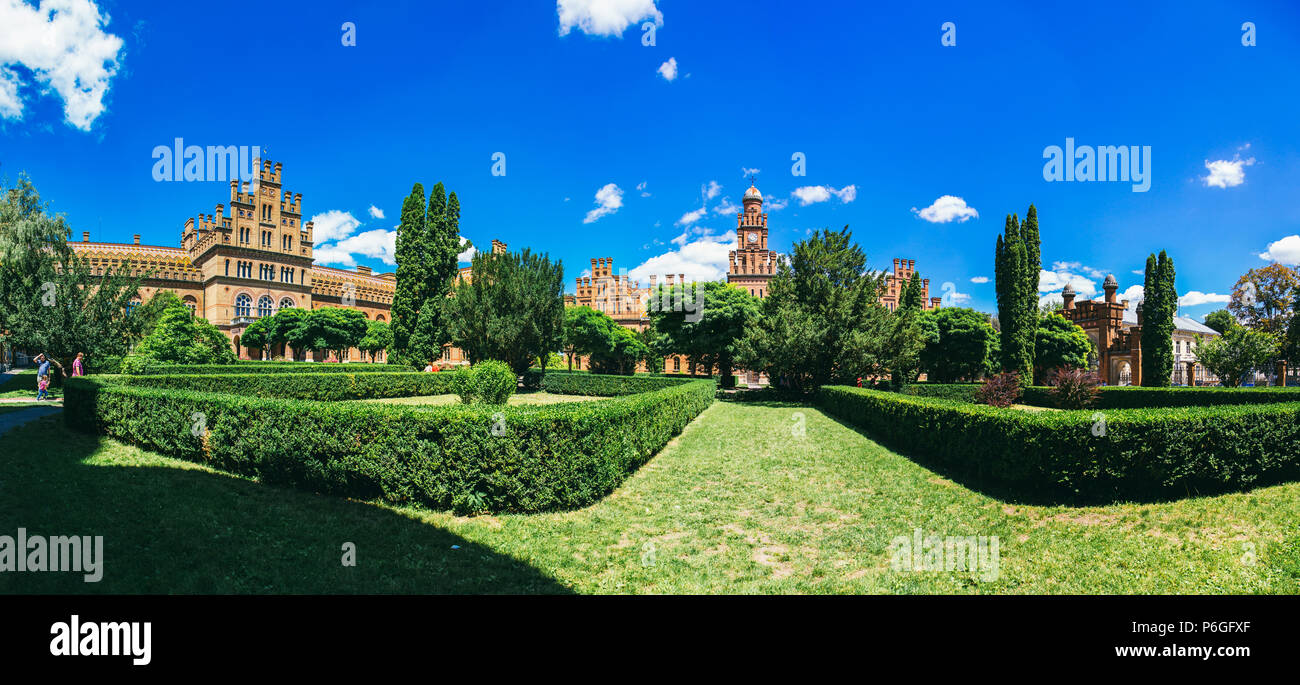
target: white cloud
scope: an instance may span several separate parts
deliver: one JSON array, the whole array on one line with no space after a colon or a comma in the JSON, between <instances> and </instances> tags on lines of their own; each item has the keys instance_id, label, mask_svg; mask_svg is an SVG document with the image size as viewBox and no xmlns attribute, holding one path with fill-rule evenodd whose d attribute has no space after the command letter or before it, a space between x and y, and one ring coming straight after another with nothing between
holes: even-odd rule
<instances>
[{"instance_id":1,"label":"white cloud","mask_svg":"<svg viewBox=\"0 0 1300 685\"><path fill-rule=\"evenodd\" d=\"M636 186L636 190L641 191L641 197L648 197L652 194L645 190L648 182L644 181Z\"/></svg>"},{"instance_id":2,"label":"white cloud","mask_svg":"<svg viewBox=\"0 0 1300 685\"><path fill-rule=\"evenodd\" d=\"M772 212L782 210L788 206L788 201L786 200L775 198L766 198L763 207L765 212Z\"/></svg>"},{"instance_id":3,"label":"white cloud","mask_svg":"<svg viewBox=\"0 0 1300 685\"><path fill-rule=\"evenodd\" d=\"M356 265L355 256L359 255L370 258L376 258L389 265L395 265L395 246L396 230L372 229L339 241L335 244L321 246L314 249L315 261L352 266Z\"/></svg>"},{"instance_id":4,"label":"white cloud","mask_svg":"<svg viewBox=\"0 0 1300 685\"><path fill-rule=\"evenodd\" d=\"M667 275L685 274L687 281L717 281L725 278L728 267L728 252L737 248L735 237L725 238L719 236L705 235L694 241L686 242L686 233L673 241L680 248L650 258L630 271L629 276L635 281L639 281L643 287L648 286L650 274L657 275L661 283Z\"/></svg>"},{"instance_id":5,"label":"white cloud","mask_svg":"<svg viewBox=\"0 0 1300 685\"><path fill-rule=\"evenodd\" d=\"M684 226L688 226L700 220L706 215L707 211L705 207L685 213L676 223L676 225Z\"/></svg>"},{"instance_id":6,"label":"white cloud","mask_svg":"<svg viewBox=\"0 0 1300 685\"><path fill-rule=\"evenodd\" d=\"M315 243L320 244L345 238L352 235L362 223L350 213L342 210L330 210L323 213L312 216L310 220L314 225L313 230L313 239Z\"/></svg>"},{"instance_id":7,"label":"white cloud","mask_svg":"<svg viewBox=\"0 0 1300 685\"><path fill-rule=\"evenodd\" d=\"M742 167L742 175L746 177L759 174L762 171L758 168L752 168Z\"/></svg>"},{"instance_id":8,"label":"white cloud","mask_svg":"<svg viewBox=\"0 0 1300 685\"><path fill-rule=\"evenodd\" d=\"M942 295L942 303L947 306L953 306L962 304L971 300L971 295L958 292L953 282L944 282L941 287Z\"/></svg>"},{"instance_id":9,"label":"white cloud","mask_svg":"<svg viewBox=\"0 0 1300 685\"><path fill-rule=\"evenodd\" d=\"M1205 166L1209 173L1201 179L1207 187L1229 188L1241 185L1245 180L1244 166L1253 166L1256 159L1252 157L1242 161L1239 154L1234 156L1233 160L1219 160L1213 161L1205 160Z\"/></svg>"},{"instance_id":10,"label":"white cloud","mask_svg":"<svg viewBox=\"0 0 1300 685\"><path fill-rule=\"evenodd\" d=\"M707 184L703 185L701 188L701 193L706 201L718 196L721 191L722 186L715 181L717 180L712 180Z\"/></svg>"},{"instance_id":11,"label":"white cloud","mask_svg":"<svg viewBox=\"0 0 1300 685\"><path fill-rule=\"evenodd\" d=\"M602 36L621 36L628 26L644 19L652 20L658 26L663 26L663 15L657 8L654 0L556 0L557 12L559 23L559 35L565 36L575 27L587 35Z\"/></svg>"},{"instance_id":12,"label":"white cloud","mask_svg":"<svg viewBox=\"0 0 1300 685\"><path fill-rule=\"evenodd\" d=\"M471 262L477 251L477 249L471 245L467 247L468 240L462 236L460 236L460 247L465 248L462 252L458 254L457 262Z\"/></svg>"},{"instance_id":13,"label":"white cloud","mask_svg":"<svg viewBox=\"0 0 1300 685\"><path fill-rule=\"evenodd\" d=\"M987 277L979 276L977 277L972 277L970 280L971 283L978 284L984 284L989 282L991 280Z\"/></svg>"},{"instance_id":14,"label":"white cloud","mask_svg":"<svg viewBox=\"0 0 1300 685\"><path fill-rule=\"evenodd\" d=\"M1288 265L1300 265L1300 235L1290 235L1269 244L1266 251L1258 255L1261 259L1278 262Z\"/></svg>"},{"instance_id":15,"label":"white cloud","mask_svg":"<svg viewBox=\"0 0 1300 685\"><path fill-rule=\"evenodd\" d=\"M713 211L717 214L722 215L736 214L740 212L741 208L733 203L729 198L723 198L719 205L715 207Z\"/></svg>"},{"instance_id":16,"label":"white cloud","mask_svg":"<svg viewBox=\"0 0 1300 685\"><path fill-rule=\"evenodd\" d=\"M1061 290L1068 284L1072 286L1080 299L1089 299L1099 292L1096 282L1083 274L1076 273L1075 270L1054 268L1062 263L1056 263L1053 270L1041 269L1038 289L1040 293L1047 293Z\"/></svg>"},{"instance_id":17,"label":"white cloud","mask_svg":"<svg viewBox=\"0 0 1300 685\"><path fill-rule=\"evenodd\" d=\"M1179 306L1196 306L1211 303L1226 303L1230 301L1230 296L1211 293L1203 293L1195 290L1182 295L1179 299Z\"/></svg>"},{"instance_id":18,"label":"white cloud","mask_svg":"<svg viewBox=\"0 0 1300 685\"><path fill-rule=\"evenodd\" d=\"M856 200L856 185L850 185L838 190L829 186L804 186L794 190L793 194L799 201L801 206L805 206L826 201L833 196L838 197L844 204Z\"/></svg>"},{"instance_id":19,"label":"white cloud","mask_svg":"<svg viewBox=\"0 0 1300 685\"><path fill-rule=\"evenodd\" d=\"M979 214L976 209L967 205L964 199L949 195L944 195L935 200L930 206L919 210L913 206L911 211L927 222L936 223L947 223L955 220L960 223L972 218L978 218Z\"/></svg>"},{"instance_id":20,"label":"white cloud","mask_svg":"<svg viewBox=\"0 0 1300 685\"><path fill-rule=\"evenodd\" d=\"M21 64L29 70L43 91L50 87L63 99L65 122L86 132L105 109L103 101L111 81L118 72L118 57L123 45L121 38L103 31L109 20L90 0L45 0L38 9L20 0L0 0L0 116L11 119L21 119L23 106L18 92L19 72L4 67Z\"/></svg>"},{"instance_id":21,"label":"white cloud","mask_svg":"<svg viewBox=\"0 0 1300 685\"><path fill-rule=\"evenodd\" d=\"M674 57L670 57L667 61L661 64L657 71L665 80L671 82L677 77L677 63Z\"/></svg>"},{"instance_id":22,"label":"white cloud","mask_svg":"<svg viewBox=\"0 0 1300 685\"><path fill-rule=\"evenodd\" d=\"M589 211L584 219L583 224L593 223L604 216L615 213L623 205L623 192L615 183L609 183L598 190L595 196L597 207Z\"/></svg>"},{"instance_id":23,"label":"white cloud","mask_svg":"<svg viewBox=\"0 0 1300 685\"><path fill-rule=\"evenodd\" d=\"M1127 300L1129 304L1126 311L1135 312L1138 304L1144 300L1144 287L1140 285L1132 285L1117 295L1116 299L1120 302Z\"/></svg>"},{"instance_id":24,"label":"white cloud","mask_svg":"<svg viewBox=\"0 0 1300 685\"><path fill-rule=\"evenodd\" d=\"M369 208L369 213L372 218L381 219L385 218L383 210L378 208L372 204Z\"/></svg>"}]
</instances>

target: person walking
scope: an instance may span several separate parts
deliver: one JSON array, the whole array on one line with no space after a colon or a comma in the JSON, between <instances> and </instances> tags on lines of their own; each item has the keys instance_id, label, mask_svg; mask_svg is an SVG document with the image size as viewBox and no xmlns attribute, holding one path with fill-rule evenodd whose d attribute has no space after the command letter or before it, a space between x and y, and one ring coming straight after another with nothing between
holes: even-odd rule
<instances>
[{"instance_id":1,"label":"person walking","mask_svg":"<svg viewBox=\"0 0 1300 685\"><path fill-rule=\"evenodd\" d=\"M35 401L42 401L48 399L48 389L50 382L49 374L50 366L50 361L43 353L37 355L34 361L38 364L37 379L38 394Z\"/></svg>"},{"instance_id":2,"label":"person walking","mask_svg":"<svg viewBox=\"0 0 1300 685\"><path fill-rule=\"evenodd\" d=\"M79 351L73 363L73 370L72 377L80 377L85 375L83 358L84 360L84 353Z\"/></svg>"}]
</instances>

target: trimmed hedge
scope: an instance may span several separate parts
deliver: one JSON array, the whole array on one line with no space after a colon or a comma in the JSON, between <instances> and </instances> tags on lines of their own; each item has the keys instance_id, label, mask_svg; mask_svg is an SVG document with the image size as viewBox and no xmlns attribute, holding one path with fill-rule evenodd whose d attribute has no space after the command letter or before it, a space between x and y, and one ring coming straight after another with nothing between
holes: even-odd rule
<instances>
[{"instance_id":1,"label":"trimmed hedge","mask_svg":"<svg viewBox=\"0 0 1300 685\"><path fill-rule=\"evenodd\" d=\"M1122 409L1269 404L1300 401L1300 388L1286 387L1252 388L1223 388L1219 387L1199 388L1181 387L1159 388L1135 386L1106 386L1101 388L1095 409ZM903 394L920 397L931 397L971 402L975 402L975 393L982 384L915 384L904 387ZM1033 386L1025 389L1020 403L1033 406L1056 407L1050 392L1051 387Z\"/></svg>"},{"instance_id":2,"label":"trimmed hedge","mask_svg":"<svg viewBox=\"0 0 1300 685\"><path fill-rule=\"evenodd\" d=\"M408 372L371 374L309 373L273 374L263 373L176 375L116 376L97 377L118 385L195 391L269 398L335 401L448 394L453 392L454 373L436 373Z\"/></svg>"},{"instance_id":3,"label":"trimmed hedge","mask_svg":"<svg viewBox=\"0 0 1300 685\"><path fill-rule=\"evenodd\" d=\"M233 364L216 364L210 365L188 364L161 364L145 367L132 375L220 374L245 373L407 373L417 372L415 368L407 365L393 365L376 363L263 362L246 361Z\"/></svg>"},{"instance_id":4,"label":"trimmed hedge","mask_svg":"<svg viewBox=\"0 0 1300 685\"><path fill-rule=\"evenodd\" d=\"M691 382L704 382L712 384L710 379L675 378L666 376L634 375L629 376L582 373L548 373L540 381L540 389L550 393L557 394L599 396L620 396L655 391Z\"/></svg>"},{"instance_id":5,"label":"trimmed hedge","mask_svg":"<svg viewBox=\"0 0 1300 685\"><path fill-rule=\"evenodd\" d=\"M582 402L533 407L450 406L413 408L386 404L312 401L205 392L177 388L186 384L161 375L165 387L150 387L118 377L90 377L70 380L64 412L66 423L77 430L99 433L152 450L264 481L362 499L380 499L393 504L416 504L463 513L552 511L584 507L607 495L713 402L713 381L682 382L666 388L602 402ZM216 386L235 381L245 393L260 388L237 376L207 377ZM451 378L451 374L421 374L420 378ZM609 388L601 382L587 389Z\"/></svg>"},{"instance_id":6,"label":"trimmed hedge","mask_svg":"<svg viewBox=\"0 0 1300 685\"><path fill-rule=\"evenodd\" d=\"M875 440L962 476L1007 489L1016 496L1041 495L1055 501L1107 502L1234 490L1300 477L1300 402L1274 404L1184 408L1108 410L1101 418L1096 410L1034 412L1016 409L1000 409L948 399L915 397L865 389L828 386L821 389L816 401L823 410L859 428ZM1104 418L1104 434L1097 435L1099 419Z\"/></svg>"}]
</instances>

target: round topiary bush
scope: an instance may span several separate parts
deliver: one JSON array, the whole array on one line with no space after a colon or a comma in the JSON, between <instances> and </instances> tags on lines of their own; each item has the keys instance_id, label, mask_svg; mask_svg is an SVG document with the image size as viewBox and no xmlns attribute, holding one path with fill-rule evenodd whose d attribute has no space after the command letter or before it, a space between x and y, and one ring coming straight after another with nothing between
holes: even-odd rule
<instances>
[{"instance_id":1,"label":"round topiary bush","mask_svg":"<svg viewBox=\"0 0 1300 685\"><path fill-rule=\"evenodd\" d=\"M509 398L514 392L517 386L518 379L508 364L500 361L488 360L476 364L468 368L463 367L457 370L453 386L464 404L476 403L498 405L506 404Z\"/></svg>"}]
</instances>

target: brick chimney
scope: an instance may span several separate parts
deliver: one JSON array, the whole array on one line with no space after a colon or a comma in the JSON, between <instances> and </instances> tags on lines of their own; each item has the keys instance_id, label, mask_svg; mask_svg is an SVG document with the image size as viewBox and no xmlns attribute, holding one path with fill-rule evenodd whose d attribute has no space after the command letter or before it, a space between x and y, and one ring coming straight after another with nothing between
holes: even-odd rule
<instances>
[{"instance_id":1,"label":"brick chimney","mask_svg":"<svg viewBox=\"0 0 1300 685\"><path fill-rule=\"evenodd\" d=\"M133 237L133 244L135 245L139 245L140 243L140 234L134 234Z\"/></svg>"}]
</instances>

